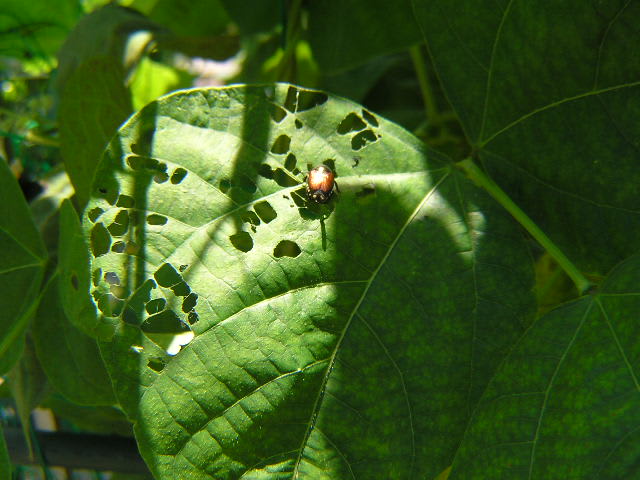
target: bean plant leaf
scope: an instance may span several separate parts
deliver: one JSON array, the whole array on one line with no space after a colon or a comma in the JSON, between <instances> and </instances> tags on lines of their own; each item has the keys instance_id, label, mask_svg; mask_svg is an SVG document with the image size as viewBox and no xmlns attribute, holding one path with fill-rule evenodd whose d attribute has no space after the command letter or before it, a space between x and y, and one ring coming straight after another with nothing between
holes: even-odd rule
<instances>
[{"instance_id":1,"label":"bean plant leaf","mask_svg":"<svg viewBox=\"0 0 640 480\"><path fill-rule=\"evenodd\" d=\"M94 338L89 337L72 324L66 316L60 300L59 289L60 275L56 274L53 279L49 281L33 323L32 333L36 352L41 365L48 379L60 393L75 403L82 405L111 405L115 403L112 387Z\"/></svg>"},{"instance_id":2,"label":"bean plant leaf","mask_svg":"<svg viewBox=\"0 0 640 480\"><path fill-rule=\"evenodd\" d=\"M501 366L482 398L455 461L450 480L462 478L523 479L573 478L620 479L638 477L640 472L637 461L640 456L639 425L640 387L637 371L637 359L640 354L638 317L640 310L640 256L634 256L619 266L607 277L599 292L562 306L539 319L521 340Z\"/></svg>"},{"instance_id":3,"label":"bean plant leaf","mask_svg":"<svg viewBox=\"0 0 640 480\"><path fill-rule=\"evenodd\" d=\"M2 429L2 426L0 426L0 476L3 478L11 478L12 473L12 469L4 436Z\"/></svg>"},{"instance_id":4,"label":"bean plant leaf","mask_svg":"<svg viewBox=\"0 0 640 480\"><path fill-rule=\"evenodd\" d=\"M315 57L325 73L349 69L362 64L376 56L400 51L421 41L420 30L413 15L410 0L401 0L391 4L383 0L355 1L326 0L322 2L312 2L308 5L309 11L309 39ZM389 28L390 25L403 26L400 28Z\"/></svg>"},{"instance_id":5,"label":"bean plant leaf","mask_svg":"<svg viewBox=\"0 0 640 480\"><path fill-rule=\"evenodd\" d=\"M408 132L354 103L320 92L282 85L189 90L170 95L144 108L124 125L109 146L98 169L83 224L91 252L91 295L114 337L100 345L120 403L132 420L141 452L157 479L194 478L408 478L434 477L449 466L473 408L497 365L526 327L533 311L531 258L519 228L503 210L455 170L445 158L429 150ZM308 165L328 164L336 172L339 189L324 206L307 200L303 181ZM173 356L153 341L156 332L193 333L194 339Z\"/></svg>"},{"instance_id":6,"label":"bean plant leaf","mask_svg":"<svg viewBox=\"0 0 640 480\"><path fill-rule=\"evenodd\" d=\"M413 0L417 19L421 26L443 86L465 129L470 142L493 177L582 268L603 275L614 265L635 252L640 241L640 214L637 203L637 185L640 180L638 149L640 145L640 126L636 120L640 111L640 56L627 47L640 41L640 4L623 0L603 2L502 2L498 5L488 2L432 0Z\"/></svg>"},{"instance_id":7,"label":"bean plant leaf","mask_svg":"<svg viewBox=\"0 0 640 480\"><path fill-rule=\"evenodd\" d=\"M24 333L35 310L37 296L43 276L46 259L46 250L18 183L5 161L0 161L0 292L0 308L2 321L0 321L0 372L5 373L20 355L24 340Z\"/></svg>"},{"instance_id":8,"label":"bean plant leaf","mask_svg":"<svg viewBox=\"0 0 640 480\"><path fill-rule=\"evenodd\" d=\"M141 52L133 48L134 42L128 42L130 33L156 29L155 25L134 11L114 5L107 5L84 17L69 36L59 53L59 70L57 85L60 98L60 127L61 149L67 172L73 184L80 204L84 205L88 199L94 172L102 151L121 123L132 113L131 96L125 85L126 74L137 60Z\"/></svg>"}]
</instances>

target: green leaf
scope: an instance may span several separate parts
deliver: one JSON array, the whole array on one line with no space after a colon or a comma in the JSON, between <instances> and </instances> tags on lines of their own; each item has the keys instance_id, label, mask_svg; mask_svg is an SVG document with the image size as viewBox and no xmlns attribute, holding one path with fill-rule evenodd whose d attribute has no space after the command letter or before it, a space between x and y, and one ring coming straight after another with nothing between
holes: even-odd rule
<instances>
[{"instance_id":1,"label":"green leaf","mask_svg":"<svg viewBox=\"0 0 640 480\"><path fill-rule=\"evenodd\" d=\"M485 194L466 181L450 164L401 128L344 99L287 85L188 90L171 95L145 107L122 127L102 158L83 225L92 253L92 294L106 322L114 324L114 339L100 345L120 403L134 423L140 450L157 478L288 478L295 472L311 478L433 478L449 466L469 416L498 363L525 328L533 311L532 268L527 246L515 222ZM325 206L308 202L302 182L308 166L325 162L334 167L340 189ZM150 333L160 326L172 326L176 334L190 329L196 337L176 355L171 355L150 340Z\"/></svg>"},{"instance_id":2,"label":"green leaf","mask_svg":"<svg viewBox=\"0 0 640 480\"><path fill-rule=\"evenodd\" d=\"M50 68L54 65L53 58L76 21L81 12L76 0L63 0L56 2L56 8L51 8L51 3L46 0L37 0L26 2L19 0L3 0L0 18L0 30L1 52L3 57L13 57L22 59L27 62L41 61Z\"/></svg>"},{"instance_id":3,"label":"green leaf","mask_svg":"<svg viewBox=\"0 0 640 480\"><path fill-rule=\"evenodd\" d=\"M60 209L59 268L59 293L65 317L74 325L87 335L98 338L106 338L111 335L112 329L108 323L106 325L101 323L94 304L86 292L89 292L92 280L90 276L88 243L84 239L80 222L74 208L69 200L65 200ZM88 215L93 215L96 211L90 211Z\"/></svg>"},{"instance_id":4,"label":"green leaf","mask_svg":"<svg viewBox=\"0 0 640 480\"><path fill-rule=\"evenodd\" d=\"M59 54L60 67L57 82L60 98L60 110L59 114L61 149L67 172L74 186L80 205L85 205L89 196L91 181L101 153L117 128L132 113L131 96L125 85L125 74L137 61L141 52L134 42L128 42L131 33L156 29L153 24L134 11L113 5L107 5L84 17L67 39Z\"/></svg>"},{"instance_id":5,"label":"green leaf","mask_svg":"<svg viewBox=\"0 0 640 480\"><path fill-rule=\"evenodd\" d=\"M186 36L209 36L222 33L230 20L221 0L159 0L149 14L150 19L159 24L169 26L177 35Z\"/></svg>"},{"instance_id":6,"label":"green leaf","mask_svg":"<svg viewBox=\"0 0 640 480\"><path fill-rule=\"evenodd\" d=\"M60 277L57 273L55 277L50 281L45 291L38 311L34 319L32 331L36 352L47 377L57 390L71 401L81 405L111 405L115 403L114 394L95 339L84 334L69 321L60 302L59 287Z\"/></svg>"},{"instance_id":7,"label":"green leaf","mask_svg":"<svg viewBox=\"0 0 640 480\"><path fill-rule=\"evenodd\" d=\"M238 24L240 30L243 35L249 35L257 33L271 31L277 26L281 19L282 15L282 9L285 4L278 0L244 0L242 3L235 0L220 0L226 10L233 21Z\"/></svg>"},{"instance_id":8,"label":"green leaf","mask_svg":"<svg viewBox=\"0 0 640 480\"><path fill-rule=\"evenodd\" d=\"M321 2L310 2L308 6L309 10L309 40L316 59L325 73L349 69L362 64L376 56L402 50L421 41L420 32L413 15L410 0L402 0L391 4L384 0L354 1L326 0Z\"/></svg>"},{"instance_id":9,"label":"green leaf","mask_svg":"<svg viewBox=\"0 0 640 480\"><path fill-rule=\"evenodd\" d=\"M421 25L442 84L482 162L495 179L558 244L574 260L586 271L603 273L636 251L640 236L640 218L637 207L637 184L639 180L637 161L640 132L636 119L640 110L639 55L628 51L628 45L640 42L640 33L635 27L640 20L640 4L620 0L599 3L575 1L569 2L502 2L499 7L493 3L413 0L418 21Z\"/></svg>"},{"instance_id":10,"label":"green leaf","mask_svg":"<svg viewBox=\"0 0 640 480\"><path fill-rule=\"evenodd\" d=\"M12 468L9 457L7 447L1 425L0 426L0 478L5 478L9 479L12 475Z\"/></svg>"},{"instance_id":11,"label":"green leaf","mask_svg":"<svg viewBox=\"0 0 640 480\"><path fill-rule=\"evenodd\" d=\"M640 451L637 424L640 420L640 385L637 374L637 359L640 354L638 319L640 308L640 256L635 256L617 267L608 277L598 293L564 305L539 319L520 341L499 369L480 402L455 460L450 479L466 478L517 479L581 478L613 479L636 478L639 472L637 461Z\"/></svg>"},{"instance_id":12,"label":"green leaf","mask_svg":"<svg viewBox=\"0 0 640 480\"><path fill-rule=\"evenodd\" d=\"M43 407L51 409L55 415L69 422L79 429L96 433L126 436L133 436L132 427L121 410L112 406L82 406L71 402L58 393L55 392L45 398L42 404Z\"/></svg>"},{"instance_id":13,"label":"green leaf","mask_svg":"<svg viewBox=\"0 0 640 480\"><path fill-rule=\"evenodd\" d=\"M0 322L0 372L6 372L20 355L24 339L24 333L35 310L37 296L43 276L46 259L45 247L33 221L33 218L18 184L6 162L0 160L0 292L0 306L1 316L4 320Z\"/></svg>"},{"instance_id":14,"label":"green leaf","mask_svg":"<svg viewBox=\"0 0 640 480\"><path fill-rule=\"evenodd\" d=\"M28 335L26 338L24 352L21 357L19 362L15 364L11 371L8 373L7 378L12 395L15 402L20 421L29 450L31 457L34 453L31 431L31 415L34 409L38 406L48 389L47 377L44 373L36 355L32 339Z\"/></svg>"}]
</instances>

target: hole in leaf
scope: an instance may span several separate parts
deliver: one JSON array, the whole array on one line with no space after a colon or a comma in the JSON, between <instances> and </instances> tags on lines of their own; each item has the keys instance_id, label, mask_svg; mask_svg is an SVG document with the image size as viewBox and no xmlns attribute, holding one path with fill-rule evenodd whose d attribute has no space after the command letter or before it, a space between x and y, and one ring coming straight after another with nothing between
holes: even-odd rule
<instances>
[{"instance_id":1,"label":"hole in leaf","mask_svg":"<svg viewBox=\"0 0 640 480\"><path fill-rule=\"evenodd\" d=\"M181 183L184 178L185 178L187 174L187 170L183 168L179 167L173 173L171 177L171 183L175 185Z\"/></svg>"},{"instance_id":2,"label":"hole in leaf","mask_svg":"<svg viewBox=\"0 0 640 480\"><path fill-rule=\"evenodd\" d=\"M301 253L301 249L295 242L288 240L282 240L277 245L274 250L274 255L277 259L285 256L290 257L297 257Z\"/></svg>"},{"instance_id":3,"label":"hole in leaf","mask_svg":"<svg viewBox=\"0 0 640 480\"><path fill-rule=\"evenodd\" d=\"M74 290L78 290L79 286L79 281L77 276L74 272L70 277L70 281L72 286Z\"/></svg>"},{"instance_id":4,"label":"hole in leaf","mask_svg":"<svg viewBox=\"0 0 640 480\"><path fill-rule=\"evenodd\" d=\"M379 123L374 115L367 111L363 109L362 111L362 115L368 124L374 127L378 127Z\"/></svg>"},{"instance_id":5,"label":"hole in leaf","mask_svg":"<svg viewBox=\"0 0 640 480\"><path fill-rule=\"evenodd\" d=\"M111 237L108 231L101 222L94 225L91 231L91 238L90 242L93 256L98 257L105 254L109 251L111 241Z\"/></svg>"},{"instance_id":6,"label":"hole in leaf","mask_svg":"<svg viewBox=\"0 0 640 480\"><path fill-rule=\"evenodd\" d=\"M111 248L111 251L115 253L122 253L125 251L125 247L126 247L125 243L121 241L118 241L114 243Z\"/></svg>"},{"instance_id":7,"label":"hole in leaf","mask_svg":"<svg viewBox=\"0 0 640 480\"><path fill-rule=\"evenodd\" d=\"M360 162L361 158L359 156L355 156L352 158L354 163L353 162L352 168L354 168L358 166Z\"/></svg>"},{"instance_id":8,"label":"hole in leaf","mask_svg":"<svg viewBox=\"0 0 640 480\"><path fill-rule=\"evenodd\" d=\"M187 318L189 323L189 324L193 325L194 324L199 320L199 317L197 313L198 312L192 311L190 312L189 313Z\"/></svg>"},{"instance_id":9,"label":"hole in leaf","mask_svg":"<svg viewBox=\"0 0 640 480\"><path fill-rule=\"evenodd\" d=\"M150 225L162 225L166 224L168 219L165 216L157 214L152 214L147 217L147 223Z\"/></svg>"},{"instance_id":10,"label":"hole in leaf","mask_svg":"<svg viewBox=\"0 0 640 480\"><path fill-rule=\"evenodd\" d=\"M129 223L129 215L127 210L120 210L116 216L113 223L109 225L108 229L112 236L119 237L125 234L128 229Z\"/></svg>"},{"instance_id":11,"label":"hole in leaf","mask_svg":"<svg viewBox=\"0 0 640 480\"><path fill-rule=\"evenodd\" d=\"M299 184L299 181L288 174L285 170L281 168L277 168L274 172L274 179L279 186L286 187L291 187Z\"/></svg>"},{"instance_id":12,"label":"hole in leaf","mask_svg":"<svg viewBox=\"0 0 640 480\"><path fill-rule=\"evenodd\" d=\"M335 160L333 159L327 159L322 162L322 163L330 168L334 173L335 178L338 178L338 174L336 170L335 164Z\"/></svg>"},{"instance_id":13,"label":"hole in leaf","mask_svg":"<svg viewBox=\"0 0 640 480\"><path fill-rule=\"evenodd\" d=\"M292 171L296 166L297 161L296 157L293 153L289 153L286 158L284 164L285 168L290 171Z\"/></svg>"},{"instance_id":14,"label":"hole in leaf","mask_svg":"<svg viewBox=\"0 0 640 480\"><path fill-rule=\"evenodd\" d=\"M273 104L270 111L272 119L277 123L279 123L286 117L287 113L284 109L277 105Z\"/></svg>"},{"instance_id":15,"label":"hole in leaf","mask_svg":"<svg viewBox=\"0 0 640 480\"><path fill-rule=\"evenodd\" d=\"M184 272L188 267L187 263L179 266L179 270L180 272Z\"/></svg>"},{"instance_id":16,"label":"hole in leaf","mask_svg":"<svg viewBox=\"0 0 640 480\"><path fill-rule=\"evenodd\" d=\"M261 164L258 170L258 174L263 177L269 179L273 179L274 175L274 172L270 165L266 164Z\"/></svg>"},{"instance_id":17,"label":"hole in leaf","mask_svg":"<svg viewBox=\"0 0 640 480\"><path fill-rule=\"evenodd\" d=\"M177 284L171 287L171 289L176 296L186 296L190 294L191 290L187 283L183 281L183 282Z\"/></svg>"},{"instance_id":18,"label":"hole in leaf","mask_svg":"<svg viewBox=\"0 0 640 480\"><path fill-rule=\"evenodd\" d=\"M179 333L188 330L188 328L172 310L163 310L165 311L152 315L143 321L141 327L142 330L147 333Z\"/></svg>"},{"instance_id":19,"label":"hole in leaf","mask_svg":"<svg viewBox=\"0 0 640 480\"><path fill-rule=\"evenodd\" d=\"M291 139L289 136L283 134L278 137L274 142L272 146L270 151L275 154L284 154L288 152L290 147Z\"/></svg>"},{"instance_id":20,"label":"hole in leaf","mask_svg":"<svg viewBox=\"0 0 640 480\"><path fill-rule=\"evenodd\" d=\"M157 358L149 358L147 365L149 368L157 372L161 372L164 368L165 364L161 359Z\"/></svg>"},{"instance_id":21,"label":"hole in leaf","mask_svg":"<svg viewBox=\"0 0 640 480\"><path fill-rule=\"evenodd\" d=\"M296 129L301 129L303 127L303 123L298 119L295 120L295 125Z\"/></svg>"},{"instance_id":22,"label":"hole in leaf","mask_svg":"<svg viewBox=\"0 0 640 480\"><path fill-rule=\"evenodd\" d=\"M257 214L251 211L246 211L241 214L241 218L243 222L248 223L252 225L260 225L260 219Z\"/></svg>"},{"instance_id":23,"label":"hole in leaf","mask_svg":"<svg viewBox=\"0 0 640 480\"><path fill-rule=\"evenodd\" d=\"M365 123L358 115L352 112L347 115L341 122L338 126L336 130L338 134L344 135L351 132L358 131L365 129L367 125Z\"/></svg>"},{"instance_id":24,"label":"hole in leaf","mask_svg":"<svg viewBox=\"0 0 640 480\"><path fill-rule=\"evenodd\" d=\"M93 223L95 223L98 218L104 213L104 210L98 207L95 207L88 212L88 216L89 220Z\"/></svg>"},{"instance_id":25,"label":"hole in leaf","mask_svg":"<svg viewBox=\"0 0 640 480\"><path fill-rule=\"evenodd\" d=\"M96 196L104 199L111 205L115 205L118 197L118 186L116 182L112 187L106 185L102 185L97 188L97 192Z\"/></svg>"},{"instance_id":26,"label":"hole in leaf","mask_svg":"<svg viewBox=\"0 0 640 480\"><path fill-rule=\"evenodd\" d=\"M231 183L230 180L226 179L222 179L219 184L219 188L222 193L226 194L231 187Z\"/></svg>"},{"instance_id":27,"label":"hole in leaf","mask_svg":"<svg viewBox=\"0 0 640 480\"><path fill-rule=\"evenodd\" d=\"M127 157L126 161L129 166L132 170L139 171L148 171L152 173L166 173L167 169L167 165L153 158L149 157L131 155Z\"/></svg>"},{"instance_id":28,"label":"hole in leaf","mask_svg":"<svg viewBox=\"0 0 640 480\"><path fill-rule=\"evenodd\" d=\"M307 203L306 196L306 189L307 188L303 187L293 192L292 191L291 197L297 207L301 208L306 207Z\"/></svg>"},{"instance_id":29,"label":"hole in leaf","mask_svg":"<svg viewBox=\"0 0 640 480\"><path fill-rule=\"evenodd\" d=\"M114 272L105 272L104 277L105 281L111 285L121 285L120 280L118 275Z\"/></svg>"},{"instance_id":30,"label":"hole in leaf","mask_svg":"<svg viewBox=\"0 0 640 480\"><path fill-rule=\"evenodd\" d=\"M298 91L295 87L291 86L288 89L285 101L283 106L290 112L295 112L297 103Z\"/></svg>"},{"instance_id":31,"label":"hole in leaf","mask_svg":"<svg viewBox=\"0 0 640 480\"><path fill-rule=\"evenodd\" d=\"M243 231L230 236L229 238L234 247L239 250L245 253L249 251L253 248L253 241L250 234Z\"/></svg>"},{"instance_id":32,"label":"hole in leaf","mask_svg":"<svg viewBox=\"0 0 640 480\"><path fill-rule=\"evenodd\" d=\"M186 313L189 312L194 309L194 308L197 304L198 295L194 293L190 293L183 301L182 306L182 311Z\"/></svg>"},{"instance_id":33,"label":"hole in leaf","mask_svg":"<svg viewBox=\"0 0 640 480\"><path fill-rule=\"evenodd\" d=\"M266 223L269 223L277 217L277 213L270 204L266 201L262 201L254 204L254 209L260 219Z\"/></svg>"},{"instance_id":34,"label":"hole in leaf","mask_svg":"<svg viewBox=\"0 0 640 480\"><path fill-rule=\"evenodd\" d=\"M351 140L352 150L359 150L365 146L369 143L377 142L378 138L372 130L367 129L355 135Z\"/></svg>"},{"instance_id":35,"label":"hole in leaf","mask_svg":"<svg viewBox=\"0 0 640 480\"><path fill-rule=\"evenodd\" d=\"M163 298L156 298L146 303L145 308L148 314L153 314L161 312L165 308L166 304L166 300Z\"/></svg>"},{"instance_id":36,"label":"hole in leaf","mask_svg":"<svg viewBox=\"0 0 640 480\"><path fill-rule=\"evenodd\" d=\"M328 96L326 94L319 92L308 91L300 90L298 94L298 99L296 111L301 112L319 106L323 104L328 100Z\"/></svg>"},{"instance_id":37,"label":"hole in leaf","mask_svg":"<svg viewBox=\"0 0 640 480\"><path fill-rule=\"evenodd\" d=\"M116 206L126 208L132 208L135 204L135 199L132 197L124 194L120 194L118 198L116 205Z\"/></svg>"},{"instance_id":38,"label":"hole in leaf","mask_svg":"<svg viewBox=\"0 0 640 480\"><path fill-rule=\"evenodd\" d=\"M163 173L159 173L155 174L153 178L154 182L159 184L164 183L168 180L169 177L168 176L166 173L162 172Z\"/></svg>"},{"instance_id":39,"label":"hole in leaf","mask_svg":"<svg viewBox=\"0 0 640 480\"><path fill-rule=\"evenodd\" d=\"M161 287L167 288L182 282L182 277L175 269L172 265L168 263L164 263L154 274L154 278Z\"/></svg>"}]
</instances>

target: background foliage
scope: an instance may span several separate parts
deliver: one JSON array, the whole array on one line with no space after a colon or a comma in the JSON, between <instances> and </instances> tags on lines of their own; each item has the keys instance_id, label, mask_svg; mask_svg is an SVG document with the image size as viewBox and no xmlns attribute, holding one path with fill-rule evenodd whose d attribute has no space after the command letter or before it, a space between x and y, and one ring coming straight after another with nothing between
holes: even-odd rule
<instances>
[{"instance_id":1,"label":"background foliage","mask_svg":"<svg viewBox=\"0 0 640 480\"><path fill-rule=\"evenodd\" d=\"M117 2L64 0L51 9L49 2L4 2L0 14L1 108L0 217L0 366L4 411L14 409L29 440L34 407L52 412L60 430L133 436L150 473L156 479L405 478L636 478L639 454L638 301L640 216L637 204L639 129L640 56L628 46L640 39L640 7L632 1L488 2L426 0L349 2L136 0ZM325 206L307 201L303 182L307 169L322 162L334 168L340 189ZM0 478L22 474L0 442ZM37 459L41 448L37 440L29 445ZM128 471L115 461L108 469Z\"/></svg>"}]
</instances>

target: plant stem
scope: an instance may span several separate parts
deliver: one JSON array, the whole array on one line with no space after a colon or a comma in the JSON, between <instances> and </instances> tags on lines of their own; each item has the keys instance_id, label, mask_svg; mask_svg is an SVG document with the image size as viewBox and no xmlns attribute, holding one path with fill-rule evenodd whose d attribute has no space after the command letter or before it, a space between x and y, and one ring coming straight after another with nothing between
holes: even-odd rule
<instances>
[{"instance_id":1,"label":"plant stem","mask_svg":"<svg viewBox=\"0 0 640 480\"><path fill-rule=\"evenodd\" d=\"M464 171L469 178L479 186L483 188L514 217L555 260L558 264L567 274L572 280L581 294L587 292L593 285L549 238L508 196L493 180L489 177L469 158L468 158L456 164L457 167Z\"/></svg>"},{"instance_id":2,"label":"plant stem","mask_svg":"<svg viewBox=\"0 0 640 480\"><path fill-rule=\"evenodd\" d=\"M436 108L433 94L429 83L429 79L424 57L421 50L420 45L413 45L409 50L418 79L423 99L427 121L431 124L435 123L438 113Z\"/></svg>"}]
</instances>

